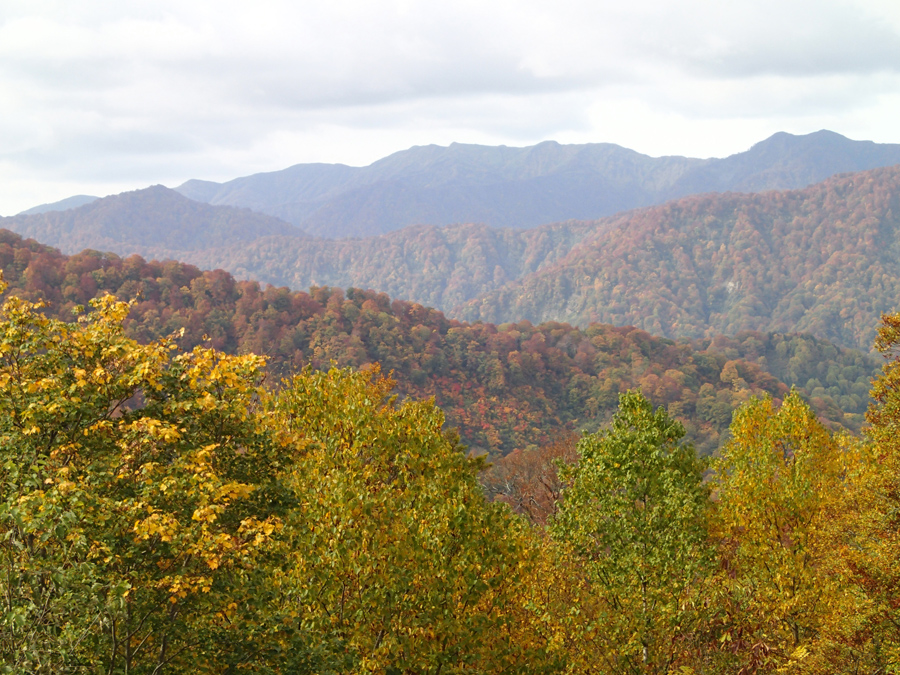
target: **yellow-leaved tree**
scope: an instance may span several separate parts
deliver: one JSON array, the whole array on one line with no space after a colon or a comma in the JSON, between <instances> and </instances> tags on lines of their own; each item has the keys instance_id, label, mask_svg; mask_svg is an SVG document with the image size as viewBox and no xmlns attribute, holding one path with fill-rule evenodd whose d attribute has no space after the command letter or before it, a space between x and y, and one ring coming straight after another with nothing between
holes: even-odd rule
<instances>
[{"instance_id":1,"label":"yellow-leaved tree","mask_svg":"<svg viewBox=\"0 0 900 675\"><path fill-rule=\"evenodd\" d=\"M108 296L94 302L94 310L73 324L48 319L40 313L42 306L11 297L0 312L0 597L0 660L4 671L18 673L142 673L218 671L243 657L234 651L228 617L235 603L252 602L258 560L281 524L270 502L278 453L254 415L262 361L256 356L231 357L202 347L180 354L165 340L141 346L123 335L122 323L130 308Z\"/></svg>"},{"instance_id":2,"label":"yellow-leaved tree","mask_svg":"<svg viewBox=\"0 0 900 675\"><path fill-rule=\"evenodd\" d=\"M315 645L293 669L309 668L318 673L550 673L555 667L536 619L523 605L523 588L535 562L526 525L513 516L505 505L487 503L475 476L482 463L464 456L453 434L442 432L443 414L431 403L390 397L392 383L375 369L365 372L342 370L318 372L306 370L293 378L271 402L271 421L283 444L293 447L293 462L287 481L298 504L286 518L284 566L273 576L281 627L273 633L273 643L300 654L296 646L315 636Z\"/></svg>"},{"instance_id":3,"label":"yellow-leaved tree","mask_svg":"<svg viewBox=\"0 0 900 675\"><path fill-rule=\"evenodd\" d=\"M720 542L719 603L723 610L722 654L731 654L724 666L737 673L771 672L792 668L801 670L816 661L812 656L829 616L847 604L847 570L838 562L832 525L845 501L846 454L796 391L791 393L777 409L771 398L754 399L736 412L731 427L732 436L720 453L712 483L716 505L713 529Z\"/></svg>"},{"instance_id":4,"label":"yellow-leaved tree","mask_svg":"<svg viewBox=\"0 0 900 675\"><path fill-rule=\"evenodd\" d=\"M183 354L168 339L141 345L123 335L129 305L105 296L73 324L45 318L41 305L8 298L0 321L0 673L368 673L555 672L559 661L548 654L546 633L526 591L537 570L538 542L505 505L487 503L475 476L482 463L466 458L454 434L443 431L443 415L432 403L392 398L390 381L373 371L301 372L274 394L261 389L263 359L254 355L232 356L202 347Z\"/></svg>"},{"instance_id":5,"label":"yellow-leaved tree","mask_svg":"<svg viewBox=\"0 0 900 675\"><path fill-rule=\"evenodd\" d=\"M883 315L874 347L886 358L881 376L874 381L871 394L873 401L867 414L866 443L858 444L861 460L851 475L848 503L840 521L845 540L841 548L844 559L852 573L853 588L859 596L852 612L845 612L845 620L834 626L829 635L832 654L839 660L858 664L854 672L870 674L900 672L900 352L900 314Z\"/></svg>"}]
</instances>

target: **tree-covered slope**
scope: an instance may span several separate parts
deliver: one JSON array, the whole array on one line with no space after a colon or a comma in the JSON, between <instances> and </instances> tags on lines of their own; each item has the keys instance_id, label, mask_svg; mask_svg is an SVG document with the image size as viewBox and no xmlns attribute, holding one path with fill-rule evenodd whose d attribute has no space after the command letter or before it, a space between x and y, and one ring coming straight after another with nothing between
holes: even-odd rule
<instances>
[{"instance_id":1,"label":"tree-covered slope","mask_svg":"<svg viewBox=\"0 0 900 675\"><path fill-rule=\"evenodd\" d=\"M638 326L652 333L673 337L700 337L744 331L807 332L843 345L869 350L880 313L895 310L900 294L900 166L835 177L817 185L799 191L697 196L616 217L559 261L451 312L462 319L498 322L517 319L565 321L580 325L596 322Z\"/></svg>"},{"instance_id":2,"label":"tree-covered slope","mask_svg":"<svg viewBox=\"0 0 900 675\"><path fill-rule=\"evenodd\" d=\"M301 289L314 285L369 288L438 308L457 318L495 322L560 320L583 326L592 321L639 326L654 334L688 338L750 330L780 332L803 331L849 346L868 350L880 312L895 308L898 263L896 203L900 188L897 167L835 177L817 186L787 193L704 195L596 221L572 221L525 230L469 225L409 228L377 237L338 240L265 237L247 244L187 253L184 258L202 267L227 269L238 276Z\"/></svg>"},{"instance_id":3,"label":"tree-covered slope","mask_svg":"<svg viewBox=\"0 0 900 675\"><path fill-rule=\"evenodd\" d=\"M764 332L807 332L839 344L868 350L880 313L895 309L900 269L897 229L900 168L888 168L839 176L800 191L751 194L708 194L594 221L570 221L524 230L470 224L442 227L417 226L371 238L334 240L308 237L286 223L244 210L200 204L160 187L103 199L78 209L3 220L9 227L74 252L82 247L181 260L208 269L224 268L238 277L301 290L313 286L364 287L437 308L457 318L498 323L510 321L562 321L582 326L595 322L638 326L649 332L673 338L694 338L752 330Z\"/></svg>"},{"instance_id":4,"label":"tree-covered slope","mask_svg":"<svg viewBox=\"0 0 900 675\"><path fill-rule=\"evenodd\" d=\"M449 309L553 263L566 255L574 245L603 225L596 222L570 221L526 230L471 224L440 227L416 226L379 236L362 239L317 239L282 236L265 237L240 245L187 252L179 258L205 268L223 268L242 279L253 279L279 286L303 289L321 285L372 289L441 309Z\"/></svg>"},{"instance_id":5,"label":"tree-covered slope","mask_svg":"<svg viewBox=\"0 0 900 675\"><path fill-rule=\"evenodd\" d=\"M652 336L641 329L595 325L582 329L559 323L467 324L446 318L441 312L371 291L316 288L307 293L243 282L222 271L206 272L178 262L148 262L137 256L126 258L88 251L72 257L5 231L0 240L0 265L13 293L29 299L47 298L55 315L70 318L71 308L107 291L135 301L126 323L128 334L143 341L182 331L181 346L187 348L206 342L232 353L252 352L268 356L273 380L307 364L324 369L333 363L363 368L377 362L396 378L400 394L434 398L468 445L495 454L546 442L567 429L595 429L610 417L621 392L639 386L656 404L664 404L687 426L690 436L705 453L718 448L734 407L755 394L769 393L781 399L789 388L766 370L767 366L789 372L782 359L799 374L798 383L810 371L836 390L815 391L817 410L833 424L858 429L866 402L852 399L862 381L864 387L877 366L870 358L802 337L751 335L695 346ZM853 403L842 411L837 402ZM801 341L816 347L800 349Z\"/></svg>"}]
</instances>

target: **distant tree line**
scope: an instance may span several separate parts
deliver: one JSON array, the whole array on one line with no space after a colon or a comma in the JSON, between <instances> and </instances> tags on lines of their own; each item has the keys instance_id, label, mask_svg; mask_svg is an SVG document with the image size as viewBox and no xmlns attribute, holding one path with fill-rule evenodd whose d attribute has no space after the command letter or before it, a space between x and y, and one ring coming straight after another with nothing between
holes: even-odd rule
<instances>
[{"instance_id":1,"label":"distant tree line","mask_svg":"<svg viewBox=\"0 0 900 675\"><path fill-rule=\"evenodd\" d=\"M124 323L126 334L143 343L173 334L183 350L203 344L232 354L253 353L268 357L267 371L272 382L307 365L326 370L330 365L364 367L377 363L397 381L396 392L420 398L434 397L466 444L493 457L549 442L562 430L595 430L611 418L621 392L639 387L655 405L665 405L686 427L688 435L703 455L720 446L735 407L754 395L770 394L778 401L788 392L787 382L811 395L814 409L833 426L859 429L868 400L868 385L878 366L872 358L804 336L749 333L692 344L653 337L640 329L595 325L582 330L560 323L468 324L450 320L438 311L369 291L314 288L307 293L237 281L222 270L207 272L173 261L159 262L87 251L70 257L13 234L0 232L0 263L12 293L29 300L46 299L45 315L69 320L72 309L107 291L133 301Z\"/></svg>"}]
</instances>

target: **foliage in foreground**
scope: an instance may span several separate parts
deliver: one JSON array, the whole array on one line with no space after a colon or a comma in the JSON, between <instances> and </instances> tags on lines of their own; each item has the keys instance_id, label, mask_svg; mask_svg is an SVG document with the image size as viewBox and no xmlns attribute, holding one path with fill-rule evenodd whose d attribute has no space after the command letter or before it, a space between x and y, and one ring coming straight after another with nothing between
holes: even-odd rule
<instances>
[{"instance_id":1,"label":"foliage in foreground","mask_svg":"<svg viewBox=\"0 0 900 675\"><path fill-rule=\"evenodd\" d=\"M128 306L106 297L74 324L46 318L38 306L12 297L0 320L0 661L8 673L600 673L642 675L673 673L891 673L900 670L897 497L898 449L895 430L900 414L900 317L886 317L877 346L890 358L874 391L870 433L861 439L832 435L795 392L779 406L772 398L751 398L733 419L730 439L704 482L704 463L683 440L683 426L637 392L624 393L610 427L578 441L574 461L553 474L529 474L550 484L550 494L532 514L537 526L484 497L475 475L484 463L466 457L433 403L391 397L391 383L377 370L302 371L275 391L263 389L260 357L227 355L202 345L184 353L166 339L141 345L123 333Z\"/></svg>"},{"instance_id":2,"label":"foliage in foreground","mask_svg":"<svg viewBox=\"0 0 900 675\"><path fill-rule=\"evenodd\" d=\"M275 397L259 389L262 361L256 356L233 357L202 347L182 354L165 341L142 346L123 335L122 322L129 307L110 298L97 302L97 311L73 325L45 318L33 304L13 298L7 302L0 328L0 565L0 654L5 671L20 673L302 672L451 672L501 663L507 672L530 670L542 658L513 617L522 569L528 562L525 531L506 511L483 500L475 466L441 430L443 417L433 404L389 399L390 383L372 372L301 373Z\"/></svg>"},{"instance_id":3,"label":"foliage in foreground","mask_svg":"<svg viewBox=\"0 0 900 675\"><path fill-rule=\"evenodd\" d=\"M578 446L578 465L566 467L561 478L570 485L549 534L582 562L587 591L597 607L595 616L584 627L584 638L592 648L583 652L586 659L598 659L602 671L619 673L639 672L664 673L691 654L704 617L695 605L697 582L708 574L711 562L706 526L709 495L702 481L703 465L691 446L678 444L685 430L662 409L654 411L649 401L635 391L622 395L619 409L608 430L583 439Z\"/></svg>"},{"instance_id":4,"label":"foliage in foreground","mask_svg":"<svg viewBox=\"0 0 900 675\"><path fill-rule=\"evenodd\" d=\"M875 346L888 359L873 388L868 427L862 437L832 433L794 390L780 406L770 398L752 399L735 413L730 439L712 465L706 514L700 523L689 519L688 501L653 538L653 513L642 496L663 483L665 499L675 499L692 485L689 472L677 480L659 462L676 457L664 432L672 422L627 394L609 431L577 441L571 438L537 449L515 452L497 462L484 476L487 489L540 529L549 521L550 551L558 595L545 601L571 642L566 652L570 672L623 672L774 673L900 673L900 583L896 572L900 558L900 530L898 526L900 455L896 431L900 417L900 315L886 315ZM654 584L653 593L663 593L669 583L686 580L661 640L654 640L653 628L667 617L666 602L657 598L649 617L616 637L621 625L638 620L646 609L641 599L648 560L673 565L690 547L680 546L696 527L706 528L705 544L696 546L696 573L683 578L681 565ZM624 424L643 406L645 419L638 425ZM624 603L614 592L630 582L633 586Z\"/></svg>"},{"instance_id":5,"label":"foliage in foreground","mask_svg":"<svg viewBox=\"0 0 900 675\"><path fill-rule=\"evenodd\" d=\"M228 642L219 639L234 604L245 602L258 574L255 563L280 525L273 472L277 461L272 443L252 422L260 359L254 356L226 357L208 348L177 354L166 341L140 346L122 336L121 324L129 307L109 298L99 301L91 320L72 325L46 319L29 303L13 298L6 303L0 336L0 553L4 610L0 617L0 654L14 672L53 673L82 671L145 672L215 661Z\"/></svg>"}]
</instances>

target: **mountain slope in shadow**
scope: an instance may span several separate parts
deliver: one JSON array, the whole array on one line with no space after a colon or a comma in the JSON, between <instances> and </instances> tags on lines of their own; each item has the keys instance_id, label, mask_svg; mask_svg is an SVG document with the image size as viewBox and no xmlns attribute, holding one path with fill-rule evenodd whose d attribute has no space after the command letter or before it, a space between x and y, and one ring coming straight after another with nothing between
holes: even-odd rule
<instances>
[{"instance_id":1,"label":"mountain slope in shadow","mask_svg":"<svg viewBox=\"0 0 900 675\"><path fill-rule=\"evenodd\" d=\"M285 220L315 235L326 237L371 236L418 224L482 223L496 227L524 228L572 219L592 219L693 194L730 191L748 192L802 188L838 173L864 170L900 163L900 146L852 140L827 130L801 136L779 133L745 151L723 159L696 159L681 157L650 157L613 144L563 145L550 141L526 148L495 147L460 144L415 147L394 154L365 167L323 164L302 164L280 171L252 175L223 183L191 180L175 189L189 198L213 204L247 207Z\"/></svg>"},{"instance_id":2,"label":"mountain slope in shadow","mask_svg":"<svg viewBox=\"0 0 900 675\"><path fill-rule=\"evenodd\" d=\"M193 252L231 245L241 245L261 237L275 235L306 236L294 226L267 215L253 212L248 209L199 203L163 186L153 186L148 188L95 200L74 209L20 215L0 219L0 227L58 248L67 253L75 253L87 248L109 251L122 255L138 254L161 258L176 258Z\"/></svg>"}]
</instances>

